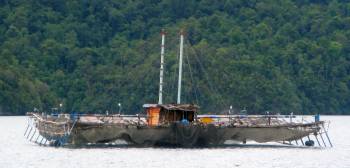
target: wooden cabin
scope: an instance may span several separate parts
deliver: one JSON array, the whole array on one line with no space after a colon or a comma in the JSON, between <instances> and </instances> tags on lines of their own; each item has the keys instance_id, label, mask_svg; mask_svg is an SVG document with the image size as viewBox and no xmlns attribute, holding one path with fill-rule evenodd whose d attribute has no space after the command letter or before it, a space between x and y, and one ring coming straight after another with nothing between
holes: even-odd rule
<instances>
[{"instance_id":1,"label":"wooden cabin","mask_svg":"<svg viewBox=\"0 0 350 168\"><path fill-rule=\"evenodd\" d=\"M142 106L145 108L147 115L147 121L149 126L156 126L164 124L167 124L175 122L190 122L188 123L195 121L197 117L197 112L199 108L198 106L190 104L146 104Z\"/></svg>"}]
</instances>

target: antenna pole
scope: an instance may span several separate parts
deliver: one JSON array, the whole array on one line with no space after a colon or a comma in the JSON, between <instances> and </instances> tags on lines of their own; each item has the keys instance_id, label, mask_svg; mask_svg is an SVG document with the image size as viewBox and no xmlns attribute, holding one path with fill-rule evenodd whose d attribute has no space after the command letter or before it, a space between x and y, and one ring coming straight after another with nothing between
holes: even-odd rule
<instances>
[{"instance_id":1,"label":"antenna pole","mask_svg":"<svg viewBox=\"0 0 350 168\"><path fill-rule=\"evenodd\" d=\"M183 30L181 30L180 35L180 49L179 64L179 74L178 78L179 76L178 83L178 91L177 100L177 104L180 104L181 102L181 90L182 74L182 70L183 54L183 38L184 40L183 34Z\"/></svg>"},{"instance_id":2,"label":"antenna pole","mask_svg":"<svg viewBox=\"0 0 350 168\"><path fill-rule=\"evenodd\" d=\"M164 29L162 29L161 34L161 40L162 38L161 45L161 52L160 73L159 91L159 97L158 104L162 104L163 102L162 103L163 84L164 62L164 52L165 38L165 34Z\"/></svg>"}]
</instances>

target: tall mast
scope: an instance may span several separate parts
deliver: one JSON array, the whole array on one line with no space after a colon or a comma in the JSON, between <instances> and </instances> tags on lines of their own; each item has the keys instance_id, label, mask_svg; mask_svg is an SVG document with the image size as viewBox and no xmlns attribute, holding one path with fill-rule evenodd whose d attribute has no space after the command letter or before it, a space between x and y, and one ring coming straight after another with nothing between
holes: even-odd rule
<instances>
[{"instance_id":1,"label":"tall mast","mask_svg":"<svg viewBox=\"0 0 350 168\"><path fill-rule=\"evenodd\" d=\"M179 64L179 74L178 78L179 76L178 83L178 89L177 100L177 104L180 104L181 102L181 90L182 74L182 70L183 54L183 30L181 30L180 35L180 49Z\"/></svg>"},{"instance_id":2,"label":"tall mast","mask_svg":"<svg viewBox=\"0 0 350 168\"><path fill-rule=\"evenodd\" d=\"M161 42L161 55L160 70L160 74L159 91L159 97L158 104L162 104L163 103L162 101L163 85L163 79L164 63L164 51L165 37L165 33L163 28L161 32L161 37L162 41Z\"/></svg>"}]
</instances>

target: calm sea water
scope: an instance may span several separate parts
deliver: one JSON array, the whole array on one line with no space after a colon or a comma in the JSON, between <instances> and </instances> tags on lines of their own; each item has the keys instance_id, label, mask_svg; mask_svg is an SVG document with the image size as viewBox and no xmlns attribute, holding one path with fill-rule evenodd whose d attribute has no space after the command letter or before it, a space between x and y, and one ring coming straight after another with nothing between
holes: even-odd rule
<instances>
[{"instance_id":1,"label":"calm sea water","mask_svg":"<svg viewBox=\"0 0 350 168\"><path fill-rule=\"evenodd\" d=\"M46 147L42 147L27 141L23 136L26 124L26 117L0 117L0 168L40 168L44 167L51 168L72 168L76 167L97 168L120 167L124 168L135 167L152 167L156 168L171 167L184 167L188 168L193 167L214 167L218 168L231 167L253 168L270 167L313 168L327 168L331 167L338 168L350 168L350 116L321 116L321 119L330 120L331 122L329 134L334 145L334 148L300 148L253 144L245 146L233 146L221 148L184 149L178 148L127 148L123 147L99 148L83 148L75 149Z\"/></svg>"}]
</instances>

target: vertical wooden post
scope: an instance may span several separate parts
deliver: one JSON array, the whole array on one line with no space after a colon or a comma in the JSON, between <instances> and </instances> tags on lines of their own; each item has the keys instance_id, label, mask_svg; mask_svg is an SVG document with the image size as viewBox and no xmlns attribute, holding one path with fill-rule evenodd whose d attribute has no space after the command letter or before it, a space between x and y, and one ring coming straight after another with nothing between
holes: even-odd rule
<instances>
[{"instance_id":1,"label":"vertical wooden post","mask_svg":"<svg viewBox=\"0 0 350 168\"><path fill-rule=\"evenodd\" d=\"M314 134L315 137L319 146L322 147L317 137L317 134Z\"/></svg>"},{"instance_id":2,"label":"vertical wooden post","mask_svg":"<svg viewBox=\"0 0 350 168\"><path fill-rule=\"evenodd\" d=\"M181 30L180 35L180 49L179 64L179 69L178 84L178 89L177 100L177 104L180 104L181 102L181 89L182 77L182 73L183 51L183 42L184 38L183 34L183 30Z\"/></svg>"},{"instance_id":3,"label":"vertical wooden post","mask_svg":"<svg viewBox=\"0 0 350 168\"><path fill-rule=\"evenodd\" d=\"M323 137L322 138L322 134L319 134L324 145L324 147L327 147Z\"/></svg>"},{"instance_id":4,"label":"vertical wooden post","mask_svg":"<svg viewBox=\"0 0 350 168\"><path fill-rule=\"evenodd\" d=\"M332 148L333 146L328 135L328 133L325 129L323 123L322 126L325 133L329 143Z\"/></svg>"},{"instance_id":5,"label":"vertical wooden post","mask_svg":"<svg viewBox=\"0 0 350 168\"><path fill-rule=\"evenodd\" d=\"M305 146L305 145L302 138L300 139L303 146Z\"/></svg>"},{"instance_id":6,"label":"vertical wooden post","mask_svg":"<svg viewBox=\"0 0 350 168\"><path fill-rule=\"evenodd\" d=\"M164 66L164 51L165 45L164 47L165 43L165 34L164 30L162 30L161 35L162 40L161 43L161 52L160 73L159 91L159 97L158 104L162 104L163 103L162 99L163 95L163 82Z\"/></svg>"}]
</instances>

